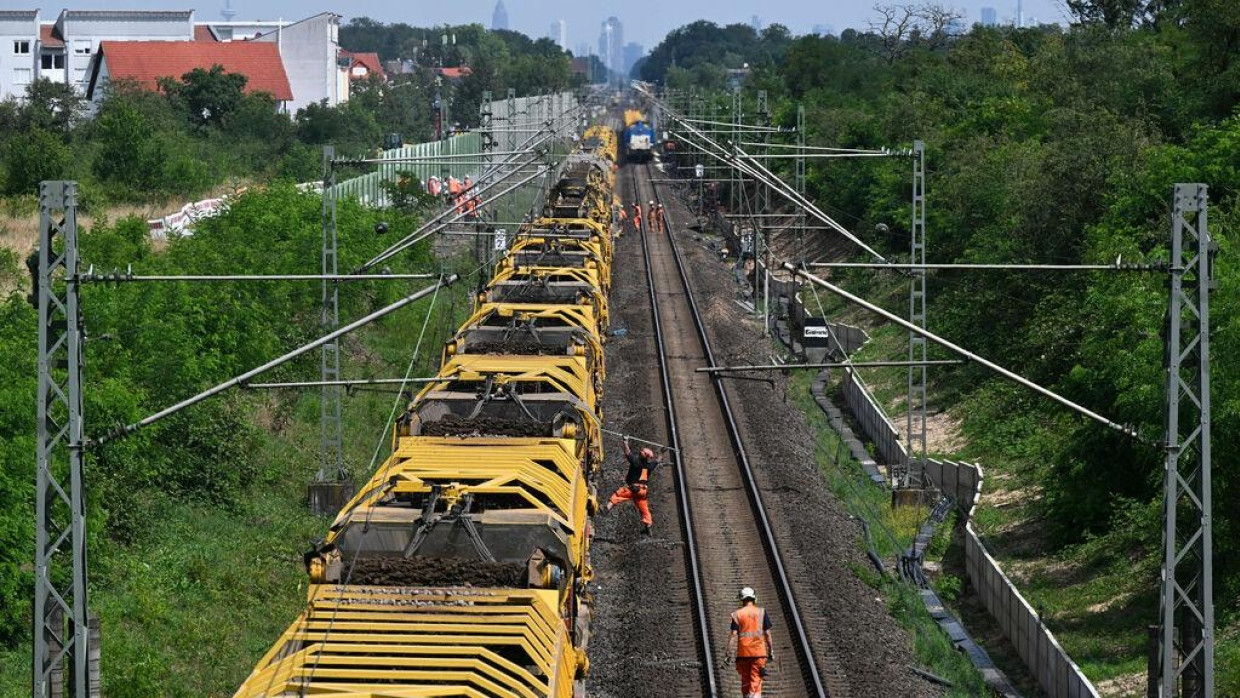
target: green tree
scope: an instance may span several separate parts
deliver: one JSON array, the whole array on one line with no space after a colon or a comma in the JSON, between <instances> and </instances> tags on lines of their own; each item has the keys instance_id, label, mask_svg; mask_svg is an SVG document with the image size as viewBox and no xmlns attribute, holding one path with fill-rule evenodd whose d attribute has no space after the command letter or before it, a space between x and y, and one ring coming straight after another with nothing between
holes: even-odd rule
<instances>
[{"instance_id":1,"label":"green tree","mask_svg":"<svg viewBox=\"0 0 1240 698\"><path fill-rule=\"evenodd\" d=\"M227 73L221 65L214 65L210 69L196 68L184 74L180 80L164 79L160 81L161 87L173 102L180 107L192 124L203 127L221 124L242 105L244 89L247 82L246 76L234 73Z\"/></svg>"},{"instance_id":2,"label":"green tree","mask_svg":"<svg viewBox=\"0 0 1240 698\"><path fill-rule=\"evenodd\" d=\"M95 125L95 136L98 148L93 167L95 173L101 180L139 191L149 190L155 185L163 153L158 141L152 138L150 124L139 109L127 99L118 95L105 101Z\"/></svg>"},{"instance_id":3,"label":"green tree","mask_svg":"<svg viewBox=\"0 0 1240 698\"><path fill-rule=\"evenodd\" d=\"M376 147L380 140L381 132L373 113L358 104L347 104L337 108L328 107L325 103L310 104L297 112L296 119L297 137L305 143L314 145L334 144L344 150L367 150Z\"/></svg>"},{"instance_id":4,"label":"green tree","mask_svg":"<svg viewBox=\"0 0 1240 698\"><path fill-rule=\"evenodd\" d=\"M66 139L71 132L80 122L84 115L84 99L72 85L51 81L44 78L40 78L27 86L25 98L20 110L21 128L26 129L42 129L56 133Z\"/></svg>"},{"instance_id":5,"label":"green tree","mask_svg":"<svg viewBox=\"0 0 1240 698\"><path fill-rule=\"evenodd\" d=\"M11 195L37 193L39 181L67 178L73 167L73 154L58 136L47 130L37 127L23 133L20 137L10 138L4 149L4 166L5 172L4 191Z\"/></svg>"}]
</instances>

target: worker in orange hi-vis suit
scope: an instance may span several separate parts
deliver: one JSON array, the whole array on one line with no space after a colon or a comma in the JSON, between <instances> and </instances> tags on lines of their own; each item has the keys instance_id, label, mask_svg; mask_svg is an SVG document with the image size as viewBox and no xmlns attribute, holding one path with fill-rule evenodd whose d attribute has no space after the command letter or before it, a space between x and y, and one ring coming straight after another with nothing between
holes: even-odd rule
<instances>
[{"instance_id":1,"label":"worker in orange hi-vis suit","mask_svg":"<svg viewBox=\"0 0 1240 698\"><path fill-rule=\"evenodd\" d=\"M741 607L731 615L731 629L726 658L735 658L735 666L741 680L742 698L762 698L763 679L766 675L766 663L774 659L771 635L772 624L766 610L756 605L756 592L750 587L743 587L739 594Z\"/></svg>"},{"instance_id":2,"label":"worker in orange hi-vis suit","mask_svg":"<svg viewBox=\"0 0 1240 698\"><path fill-rule=\"evenodd\" d=\"M641 232L642 228L642 208L640 202L635 202L633 205L633 225L635 232Z\"/></svg>"},{"instance_id":3,"label":"worker in orange hi-vis suit","mask_svg":"<svg viewBox=\"0 0 1240 698\"><path fill-rule=\"evenodd\" d=\"M460 198L462 187L460 181L453 176L449 176L447 183L447 192L450 205L457 209L458 214L462 210Z\"/></svg>"},{"instance_id":4,"label":"worker in orange hi-vis suit","mask_svg":"<svg viewBox=\"0 0 1240 698\"><path fill-rule=\"evenodd\" d=\"M611 496L605 510L609 512L615 505L625 501L632 501L638 510L646 534L651 535L653 522L648 503L648 493L649 479L654 470L661 464L651 448L642 448L638 453L634 453L630 445L628 437L625 437L623 443L625 457L629 465L624 484L615 491Z\"/></svg>"}]
</instances>

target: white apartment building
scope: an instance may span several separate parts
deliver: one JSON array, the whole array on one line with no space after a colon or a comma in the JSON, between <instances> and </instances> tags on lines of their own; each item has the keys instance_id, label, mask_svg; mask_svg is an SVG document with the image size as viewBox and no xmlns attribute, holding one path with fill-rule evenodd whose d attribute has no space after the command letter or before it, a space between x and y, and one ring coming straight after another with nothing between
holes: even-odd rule
<instances>
[{"instance_id":1,"label":"white apartment building","mask_svg":"<svg viewBox=\"0 0 1240 698\"><path fill-rule=\"evenodd\" d=\"M294 98L286 105L291 113L309 104L324 102L333 107L348 100L352 58L340 49L337 37L341 16L327 11L297 22L236 21L195 23L193 11L62 10L54 21L43 23L38 10L0 10L0 99L23 98L27 85L40 78L72 84L85 96L95 69L94 61L102 41L137 42L168 41L255 41L276 43Z\"/></svg>"},{"instance_id":2,"label":"white apartment building","mask_svg":"<svg viewBox=\"0 0 1240 698\"><path fill-rule=\"evenodd\" d=\"M49 38L62 42L61 50L65 56L64 81L77 86L84 94L91 62L102 40L148 41L192 41L194 37L194 11L74 10L63 10L52 25ZM39 71L42 76L55 80L60 73L53 67L49 72Z\"/></svg>"},{"instance_id":3,"label":"white apartment building","mask_svg":"<svg viewBox=\"0 0 1240 698\"><path fill-rule=\"evenodd\" d=\"M325 12L276 29L251 40L273 42L277 44L293 93L293 100L287 105L291 114L310 104L326 101L328 106L335 106L348 101L350 84L349 69L352 62L347 53L340 50L338 35L341 15Z\"/></svg>"},{"instance_id":4,"label":"white apartment building","mask_svg":"<svg viewBox=\"0 0 1240 698\"><path fill-rule=\"evenodd\" d=\"M0 14L0 97L12 94L25 94L26 86L38 77L39 45L39 22L37 10L2 10Z\"/></svg>"}]
</instances>

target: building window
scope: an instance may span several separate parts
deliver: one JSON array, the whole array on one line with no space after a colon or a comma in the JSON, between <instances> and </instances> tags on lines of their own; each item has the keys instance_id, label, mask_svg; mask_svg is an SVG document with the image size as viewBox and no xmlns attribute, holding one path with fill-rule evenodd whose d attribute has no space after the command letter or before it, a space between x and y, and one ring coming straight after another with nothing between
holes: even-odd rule
<instances>
[{"instance_id":1,"label":"building window","mask_svg":"<svg viewBox=\"0 0 1240 698\"><path fill-rule=\"evenodd\" d=\"M31 83L32 75L32 69L28 68L14 68L14 85L27 85Z\"/></svg>"},{"instance_id":2,"label":"building window","mask_svg":"<svg viewBox=\"0 0 1240 698\"><path fill-rule=\"evenodd\" d=\"M63 69L65 66L65 58L64 54L53 54L45 53L41 55L41 68L44 70Z\"/></svg>"},{"instance_id":3,"label":"building window","mask_svg":"<svg viewBox=\"0 0 1240 698\"><path fill-rule=\"evenodd\" d=\"M31 51L31 41L27 40L14 40L14 55L30 55Z\"/></svg>"},{"instance_id":4,"label":"building window","mask_svg":"<svg viewBox=\"0 0 1240 698\"><path fill-rule=\"evenodd\" d=\"M85 40L79 39L73 41L73 52L77 55L90 55L92 51L92 44L89 39Z\"/></svg>"}]
</instances>

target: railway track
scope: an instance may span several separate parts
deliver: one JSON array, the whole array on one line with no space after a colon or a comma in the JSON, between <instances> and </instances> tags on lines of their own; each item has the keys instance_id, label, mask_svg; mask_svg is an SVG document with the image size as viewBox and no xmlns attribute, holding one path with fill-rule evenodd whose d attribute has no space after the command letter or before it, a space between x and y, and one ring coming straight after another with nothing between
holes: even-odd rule
<instances>
[{"instance_id":1,"label":"railway track","mask_svg":"<svg viewBox=\"0 0 1240 698\"><path fill-rule=\"evenodd\" d=\"M740 679L731 668L721 669L731 613L736 607L737 589L752 585L775 622L773 633L775 658L765 685L767 696L845 696L848 689L837 667L813 648L809 635L825 630L820 623L804 620L752 471L726 392L709 374L694 371L698 367L715 365L706 329L698 311L686 269L673 235L644 231L641 236L670 444L679 450L675 459L682 524L685 531L689 588L693 595L704 696L738 696ZM649 176L649 166L629 166L631 201L662 201Z\"/></svg>"}]
</instances>

